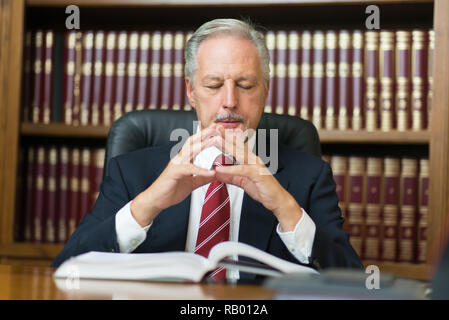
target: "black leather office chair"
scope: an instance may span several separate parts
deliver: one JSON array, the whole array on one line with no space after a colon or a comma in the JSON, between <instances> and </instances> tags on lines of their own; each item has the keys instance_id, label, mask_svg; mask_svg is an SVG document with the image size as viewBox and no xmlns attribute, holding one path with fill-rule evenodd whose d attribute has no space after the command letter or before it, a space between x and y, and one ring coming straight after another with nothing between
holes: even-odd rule
<instances>
[{"instance_id":1,"label":"black leather office chair","mask_svg":"<svg viewBox=\"0 0 449 320\"><path fill-rule=\"evenodd\" d=\"M196 113L192 111L158 110L140 110L127 113L113 123L108 135L105 158L104 170L104 174L107 174L108 166L108 161L113 157L133 151L144 147L165 145L170 143L170 134L174 129L181 128L188 130L190 136L195 128L193 128L193 121L197 120ZM316 129L312 123L294 116L264 113L261 118L258 128L263 129L278 129L279 143L314 155L321 156L321 148L318 134Z\"/></svg>"}]
</instances>

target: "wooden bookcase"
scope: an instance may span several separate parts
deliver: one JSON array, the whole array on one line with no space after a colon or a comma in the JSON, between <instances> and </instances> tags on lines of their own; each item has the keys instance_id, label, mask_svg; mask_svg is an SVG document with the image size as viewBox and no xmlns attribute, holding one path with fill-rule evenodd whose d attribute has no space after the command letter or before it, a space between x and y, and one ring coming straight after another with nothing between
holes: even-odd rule
<instances>
[{"instance_id":1,"label":"wooden bookcase","mask_svg":"<svg viewBox=\"0 0 449 320\"><path fill-rule=\"evenodd\" d=\"M432 275L434 262L444 245L448 234L449 199L449 0L374 0L370 1L342 0L226 0L212 1L192 0L0 0L0 255L1 261L26 261L39 264L52 260L63 247L59 245L14 242L14 232L19 147L22 140L29 137L41 141L49 139L70 139L81 144L94 139L105 141L109 128L102 126L73 127L61 124L39 125L20 122L20 109L22 65L22 46L25 30L39 27L43 28L62 29L65 23L65 7L73 4L79 6L81 13L81 30L104 28L128 29L159 25L188 30L194 29L207 20L218 17L249 17L254 21L268 28L298 26L311 28L364 28L366 6L374 4L379 6L381 15L381 28L394 27L433 27L435 31L434 82L434 103L429 129L421 132L403 132L327 131L322 129L319 133L323 146L342 145L349 147L367 146L371 145L411 147L415 146L428 148L430 163L430 184L428 230L428 263L421 265L367 261L366 264L378 264L382 271L394 273L401 276L428 280Z\"/></svg>"}]
</instances>

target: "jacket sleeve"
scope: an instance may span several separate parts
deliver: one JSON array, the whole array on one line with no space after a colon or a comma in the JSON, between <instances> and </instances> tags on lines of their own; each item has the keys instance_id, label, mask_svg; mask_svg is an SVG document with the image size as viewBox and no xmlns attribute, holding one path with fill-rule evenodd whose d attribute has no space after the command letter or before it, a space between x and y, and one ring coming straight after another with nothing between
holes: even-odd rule
<instances>
[{"instance_id":1,"label":"jacket sleeve","mask_svg":"<svg viewBox=\"0 0 449 320\"><path fill-rule=\"evenodd\" d=\"M344 221L338 203L338 198L336 192L336 187L330 166L324 162L323 163L321 171L311 191L309 204L310 206L308 213L314 221L316 225L316 229L310 262L317 269L334 267L335 268L363 268L363 264L355 251L349 241L349 234L342 229Z\"/></svg>"},{"instance_id":2,"label":"jacket sleeve","mask_svg":"<svg viewBox=\"0 0 449 320\"><path fill-rule=\"evenodd\" d=\"M119 252L119 247L117 241L115 227L115 216L118 211L131 200L122 175L118 162L114 158L109 161L109 174L104 178L100 188L99 196L93 208L91 213L86 213L82 221L70 238L63 249L51 264L52 267L57 267L63 262L69 258L90 251Z\"/></svg>"}]
</instances>

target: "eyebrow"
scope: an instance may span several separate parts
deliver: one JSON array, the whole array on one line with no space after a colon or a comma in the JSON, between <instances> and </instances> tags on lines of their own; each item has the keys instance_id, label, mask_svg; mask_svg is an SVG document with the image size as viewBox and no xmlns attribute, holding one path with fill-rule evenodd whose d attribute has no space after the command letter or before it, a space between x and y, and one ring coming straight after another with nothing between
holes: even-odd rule
<instances>
[{"instance_id":1,"label":"eyebrow","mask_svg":"<svg viewBox=\"0 0 449 320\"><path fill-rule=\"evenodd\" d=\"M252 81L257 82L257 78L255 76L249 75L245 75L247 76L240 76L240 77L236 79L236 82L248 81ZM223 78L218 76L208 75L201 80L201 82L212 81L223 81Z\"/></svg>"}]
</instances>

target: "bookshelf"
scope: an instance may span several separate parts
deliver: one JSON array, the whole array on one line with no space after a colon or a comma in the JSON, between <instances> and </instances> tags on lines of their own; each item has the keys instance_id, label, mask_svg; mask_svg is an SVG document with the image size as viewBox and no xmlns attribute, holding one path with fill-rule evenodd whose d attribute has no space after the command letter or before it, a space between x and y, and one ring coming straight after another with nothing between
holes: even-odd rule
<instances>
[{"instance_id":1,"label":"bookshelf","mask_svg":"<svg viewBox=\"0 0 449 320\"><path fill-rule=\"evenodd\" d=\"M284 28L298 26L312 30L318 28L363 28L366 15L364 10L367 5L374 4L380 7L382 28L399 27L433 27L435 31L434 70L434 99L429 129L415 132L400 132L319 130L321 143L326 146L343 145L347 148L372 145L407 148L428 147L430 174L428 237L427 246L428 257L426 264L415 264L372 261L364 261L365 265L378 264L382 270L406 277L428 280L432 274L432 262L442 249L449 231L443 227L448 224L449 200L449 90L449 2L444 0L380 0L368 1L344 0L340 1L312 0L233 0L229 1L177 0L164 1L152 0L26 0L0 1L0 253L1 261L29 261L50 262L62 248L61 244L19 242L14 239L15 217L17 200L19 146L27 139L38 141L69 139L80 144L89 144L92 140L105 142L109 126L74 126L57 123L45 124L22 123L20 119L22 63L24 34L27 29L44 28L64 29L65 16L64 8L69 5L80 6L82 29L119 29L138 30L158 26L183 30L192 30L203 22L216 17L250 17L256 22L268 28Z\"/></svg>"}]
</instances>

